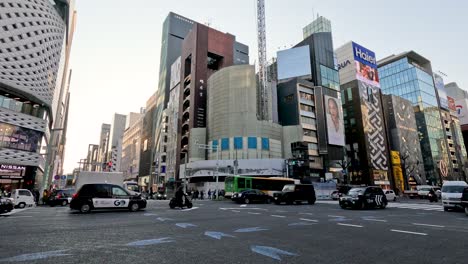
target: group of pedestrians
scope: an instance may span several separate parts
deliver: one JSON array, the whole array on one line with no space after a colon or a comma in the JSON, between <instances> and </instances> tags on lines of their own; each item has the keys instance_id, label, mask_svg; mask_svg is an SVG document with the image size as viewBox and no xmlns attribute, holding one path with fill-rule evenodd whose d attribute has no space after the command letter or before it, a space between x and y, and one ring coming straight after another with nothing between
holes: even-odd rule
<instances>
[{"instance_id":1,"label":"group of pedestrians","mask_svg":"<svg viewBox=\"0 0 468 264\"><path fill-rule=\"evenodd\" d=\"M213 190L209 189L206 194L207 196L206 198L211 200L212 198L213 200L216 199L218 197L223 197L225 192L223 191L225 190ZM204 190L199 191L197 190L191 192L192 194L192 199L197 199L204 200L205 196L205 194Z\"/></svg>"}]
</instances>

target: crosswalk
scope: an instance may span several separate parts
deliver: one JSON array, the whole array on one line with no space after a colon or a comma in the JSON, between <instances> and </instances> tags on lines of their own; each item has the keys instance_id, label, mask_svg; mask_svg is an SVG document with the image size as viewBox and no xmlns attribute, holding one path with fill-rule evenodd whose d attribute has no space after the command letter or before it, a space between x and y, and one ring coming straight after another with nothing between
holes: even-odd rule
<instances>
[{"instance_id":1,"label":"crosswalk","mask_svg":"<svg viewBox=\"0 0 468 264\"><path fill-rule=\"evenodd\" d=\"M430 204L410 203L395 203L391 202L386 206L389 208L411 209L417 210L432 211L437 211L444 212L443 207L442 205ZM324 204L331 204L338 205L338 201L318 201L315 203Z\"/></svg>"}]
</instances>

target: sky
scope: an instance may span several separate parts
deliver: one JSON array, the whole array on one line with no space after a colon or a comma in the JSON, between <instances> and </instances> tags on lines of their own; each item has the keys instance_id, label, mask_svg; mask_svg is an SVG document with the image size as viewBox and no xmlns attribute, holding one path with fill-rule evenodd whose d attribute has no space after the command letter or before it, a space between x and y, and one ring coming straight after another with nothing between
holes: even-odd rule
<instances>
[{"instance_id":1,"label":"sky","mask_svg":"<svg viewBox=\"0 0 468 264\"><path fill-rule=\"evenodd\" d=\"M98 144L101 124L111 122L114 113L126 114L139 111L140 107L144 107L147 99L157 90L162 24L169 12L174 12L201 23L209 23L211 27L223 32L228 32L236 36L236 40L250 46L250 64L257 62L255 0L220 1L216 0L179 0L175 1L147 0L130 1L126 0L76 0L77 25L72 47L71 66L73 73L70 89L71 98L64 169L64 173L71 173L78 165L79 160L86 157L88 144ZM268 59L275 57L278 50L289 48L302 40L302 28L311 22L318 14L331 20L334 45L335 49L352 40L375 52L378 60L390 55L412 50L431 60L433 70L445 73L444 83L455 81L461 88L468 89L468 75L465 70L468 66L468 56L465 52L468 40L468 15L468 1L448 0L413 0L373 1L369 2L337 0L266 0L266 26Z\"/></svg>"}]
</instances>

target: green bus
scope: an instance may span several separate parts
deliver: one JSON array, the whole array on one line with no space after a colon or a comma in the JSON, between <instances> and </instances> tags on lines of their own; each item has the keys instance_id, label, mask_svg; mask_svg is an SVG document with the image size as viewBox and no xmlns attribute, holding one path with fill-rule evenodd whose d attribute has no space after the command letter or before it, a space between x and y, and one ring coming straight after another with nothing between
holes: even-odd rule
<instances>
[{"instance_id":1,"label":"green bus","mask_svg":"<svg viewBox=\"0 0 468 264\"><path fill-rule=\"evenodd\" d=\"M281 191L285 185L290 184L294 184L295 180L290 178L274 177L267 178L267 177L238 176L227 176L225 179L225 197L230 198L234 193L238 193L244 191L244 190L255 189L261 190L271 196L273 196L273 192L277 191Z\"/></svg>"}]
</instances>

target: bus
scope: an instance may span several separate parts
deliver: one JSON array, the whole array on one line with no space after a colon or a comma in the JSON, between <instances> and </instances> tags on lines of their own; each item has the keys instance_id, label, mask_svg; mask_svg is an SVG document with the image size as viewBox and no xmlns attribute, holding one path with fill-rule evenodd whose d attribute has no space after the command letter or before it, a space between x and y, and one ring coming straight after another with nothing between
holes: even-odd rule
<instances>
[{"instance_id":1,"label":"bus","mask_svg":"<svg viewBox=\"0 0 468 264\"><path fill-rule=\"evenodd\" d=\"M295 180L290 178L274 177L267 178L267 177L236 176L235 176L227 176L225 179L225 197L230 198L235 193L241 192L245 190L253 189L257 189L262 191L273 197L273 192L281 191L285 185L290 184L295 184L296 182Z\"/></svg>"}]
</instances>

